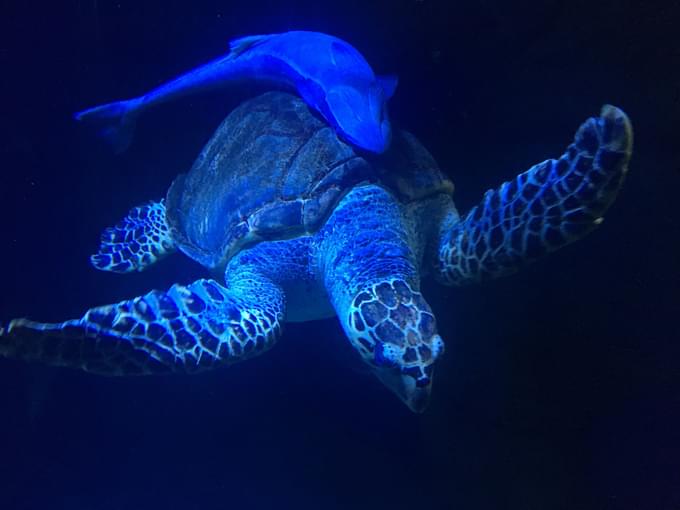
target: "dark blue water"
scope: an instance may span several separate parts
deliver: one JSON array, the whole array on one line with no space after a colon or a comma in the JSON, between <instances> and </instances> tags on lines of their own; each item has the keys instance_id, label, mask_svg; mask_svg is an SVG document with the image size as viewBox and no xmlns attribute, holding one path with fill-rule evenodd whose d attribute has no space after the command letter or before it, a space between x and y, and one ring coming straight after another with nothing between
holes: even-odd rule
<instances>
[{"instance_id":1,"label":"dark blue water","mask_svg":"<svg viewBox=\"0 0 680 510\"><path fill-rule=\"evenodd\" d=\"M26 2L9 0L0 15L1 110L0 117L0 234L2 238L0 320L21 316L48 321L80 316L87 308L204 276L202 269L178 255L142 274L121 276L97 272L87 264L102 229L116 222L131 206L163 196L174 175L187 169L222 117L255 92L246 88L176 102L142 118L131 150L118 157L70 119L73 112L105 101L133 96L226 51L230 38L304 28L332 33L355 44L379 73L398 73L401 83L390 105L393 122L417 134L457 185L455 199L462 211L477 203L483 192L541 160L560 154L580 122L610 102L624 108L634 123L636 143L627 184L598 232L512 277L476 287L452 289L425 282L425 292L438 317L447 352L437 371L432 403L424 415L414 415L376 381L353 365L338 323L332 320L289 326L277 347L267 355L230 368L193 377L112 379L0 360L0 509L449 509L680 509L680 220L678 216L680 89L680 6L675 2L569 1L403 1L197 2L105 1Z\"/></svg>"}]
</instances>

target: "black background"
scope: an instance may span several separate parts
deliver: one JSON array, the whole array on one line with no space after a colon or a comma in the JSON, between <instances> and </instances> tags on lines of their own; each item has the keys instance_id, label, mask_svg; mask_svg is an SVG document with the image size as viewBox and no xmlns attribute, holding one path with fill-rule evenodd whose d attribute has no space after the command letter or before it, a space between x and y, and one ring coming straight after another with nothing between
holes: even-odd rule
<instances>
[{"instance_id":1,"label":"black background","mask_svg":"<svg viewBox=\"0 0 680 510\"><path fill-rule=\"evenodd\" d=\"M39 2L6 0L0 8L0 233L2 237L0 321L20 316L49 321L79 316L87 308L203 276L201 267L176 256L142 274L121 276L96 272L87 264L102 229L118 221L132 205L163 196L174 175L187 169L221 118L256 90L243 88L177 102L142 117L131 150L118 157L70 119L74 110L137 94L226 51L230 38L302 28L329 32L352 42L379 73L398 73L401 83L390 105L393 122L417 134L456 183L456 202L464 212L487 190L544 158L560 155L579 123L607 102L623 107L634 122L636 145L626 186L599 231L515 276L476 287L449 289L425 281L424 288L437 316L448 350L437 371L432 404L423 416L414 415L352 361L335 320L290 325L278 346L265 356L231 368L194 377L111 379L0 360L0 509L240 509L261 508L669 509L680 509L680 281L678 239L680 80L680 5L674 1L386 1L85 1Z\"/></svg>"}]
</instances>

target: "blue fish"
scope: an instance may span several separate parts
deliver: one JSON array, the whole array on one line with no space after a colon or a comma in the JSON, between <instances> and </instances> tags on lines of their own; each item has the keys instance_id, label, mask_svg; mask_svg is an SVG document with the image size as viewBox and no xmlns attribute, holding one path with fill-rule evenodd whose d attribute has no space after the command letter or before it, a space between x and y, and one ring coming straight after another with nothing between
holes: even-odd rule
<instances>
[{"instance_id":1,"label":"blue fish","mask_svg":"<svg viewBox=\"0 0 680 510\"><path fill-rule=\"evenodd\" d=\"M233 82L254 81L297 92L303 100L329 123L341 138L359 148L376 153L383 153L389 145L391 133L386 104L395 91L397 80L394 76L376 76L364 57L352 46L339 38L318 32L294 31L285 33L244 37L231 42L229 53L164 84L137 98L109 103L79 112L74 116L77 120L94 124L118 153L124 151L131 142L137 117L147 109L183 96L225 86Z\"/></svg>"}]
</instances>

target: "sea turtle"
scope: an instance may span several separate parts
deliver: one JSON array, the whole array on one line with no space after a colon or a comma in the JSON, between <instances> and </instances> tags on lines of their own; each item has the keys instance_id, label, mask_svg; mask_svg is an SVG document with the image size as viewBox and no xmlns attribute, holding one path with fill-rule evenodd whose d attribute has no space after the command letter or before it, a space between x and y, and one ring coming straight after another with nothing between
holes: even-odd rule
<instances>
[{"instance_id":1,"label":"sea turtle","mask_svg":"<svg viewBox=\"0 0 680 510\"><path fill-rule=\"evenodd\" d=\"M341 139L298 98L282 92L270 92L242 104L225 119L187 174L177 177L164 200L134 208L122 222L104 232L99 251L90 261L99 269L120 272L140 271L178 249L215 273L215 279L204 279L87 311L83 318L50 325L17 318L0 330L0 355L78 368L101 374L118 375L202 371L249 358L272 347L281 334L284 323L337 315L350 343L377 376L414 411L421 412L428 402L435 363L445 349L431 309L420 291L420 278L428 274L444 285L462 285L504 275L585 235L596 227L620 190L632 149L632 127L624 112L612 106L604 106L599 117L589 119L578 129L574 141L559 159L545 160L485 195L479 204L460 217L452 200L453 186L424 147L407 131L395 131L392 149L380 156L359 153Z\"/></svg>"}]
</instances>

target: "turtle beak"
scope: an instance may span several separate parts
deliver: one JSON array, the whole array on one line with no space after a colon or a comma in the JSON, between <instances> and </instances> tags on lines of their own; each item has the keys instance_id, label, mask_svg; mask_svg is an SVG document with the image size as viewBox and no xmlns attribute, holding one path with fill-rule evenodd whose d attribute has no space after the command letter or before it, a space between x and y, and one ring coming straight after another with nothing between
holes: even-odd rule
<instances>
[{"instance_id":1,"label":"turtle beak","mask_svg":"<svg viewBox=\"0 0 680 510\"><path fill-rule=\"evenodd\" d=\"M428 342L420 346L426 348L421 351L421 356L417 359L404 360L407 354L400 353L398 349L386 349L384 344L378 344L375 349L373 362L377 377L415 413L422 413L428 405L431 391L435 363L444 350L444 342L438 334L434 334Z\"/></svg>"},{"instance_id":2,"label":"turtle beak","mask_svg":"<svg viewBox=\"0 0 680 510\"><path fill-rule=\"evenodd\" d=\"M422 413L426 408L429 402L432 384L430 379L417 381L413 376L402 373L397 367L389 369L385 369L376 371L377 376L383 384L389 388L394 393L415 413Z\"/></svg>"}]
</instances>

